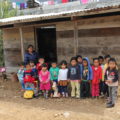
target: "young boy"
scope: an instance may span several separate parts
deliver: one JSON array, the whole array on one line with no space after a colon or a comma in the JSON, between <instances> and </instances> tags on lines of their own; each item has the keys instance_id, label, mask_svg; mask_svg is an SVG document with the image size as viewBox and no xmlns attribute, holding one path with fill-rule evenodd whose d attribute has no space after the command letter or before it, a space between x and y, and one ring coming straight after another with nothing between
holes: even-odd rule
<instances>
[{"instance_id":1,"label":"young boy","mask_svg":"<svg viewBox=\"0 0 120 120\"><path fill-rule=\"evenodd\" d=\"M25 89L31 88L32 90L33 88L34 94L35 96L37 92L34 85L35 85L35 80L34 76L33 78L34 74L29 63L27 64L26 65L26 70L24 72L24 77L23 75L24 79Z\"/></svg>"},{"instance_id":2,"label":"young boy","mask_svg":"<svg viewBox=\"0 0 120 120\"><path fill-rule=\"evenodd\" d=\"M50 79L53 85L53 82L57 82L55 83L58 84L58 80L59 68L57 67L57 63L56 62L52 62L51 65L52 66L49 71L50 71L50 75L51 75ZM54 93L54 92L52 90L51 95L52 98Z\"/></svg>"},{"instance_id":3,"label":"young boy","mask_svg":"<svg viewBox=\"0 0 120 120\"><path fill-rule=\"evenodd\" d=\"M80 75L80 71L79 67L77 63L76 57L72 57L70 61L70 65L71 64L69 68L68 69L68 80L70 80L71 86L72 87L71 96L72 97L80 98L80 79L81 79Z\"/></svg>"},{"instance_id":4,"label":"young boy","mask_svg":"<svg viewBox=\"0 0 120 120\"><path fill-rule=\"evenodd\" d=\"M20 83L21 83L22 89L23 91L25 88L23 77L25 69L24 67L24 63L20 63L19 66L20 67L17 73L18 78Z\"/></svg>"},{"instance_id":5,"label":"young boy","mask_svg":"<svg viewBox=\"0 0 120 120\"><path fill-rule=\"evenodd\" d=\"M99 97L99 84L102 78L102 69L100 65L99 64L99 59L98 58L94 58L93 61L92 71L93 75L92 84L92 97L95 98Z\"/></svg>"},{"instance_id":6,"label":"young boy","mask_svg":"<svg viewBox=\"0 0 120 120\"><path fill-rule=\"evenodd\" d=\"M113 58L111 58L108 63L108 67L105 73L105 79L107 86L108 84L109 94L109 100L106 107L109 108L114 107L115 106L115 102L117 98L118 83L119 78L118 73L118 71L116 67L117 67L117 64L115 59Z\"/></svg>"},{"instance_id":7,"label":"young boy","mask_svg":"<svg viewBox=\"0 0 120 120\"><path fill-rule=\"evenodd\" d=\"M91 96L90 91L90 85L92 78L92 70L89 59L86 57L84 58L83 59L83 63L81 75L82 76L81 89L81 98L85 99L83 98L89 98Z\"/></svg>"}]
</instances>

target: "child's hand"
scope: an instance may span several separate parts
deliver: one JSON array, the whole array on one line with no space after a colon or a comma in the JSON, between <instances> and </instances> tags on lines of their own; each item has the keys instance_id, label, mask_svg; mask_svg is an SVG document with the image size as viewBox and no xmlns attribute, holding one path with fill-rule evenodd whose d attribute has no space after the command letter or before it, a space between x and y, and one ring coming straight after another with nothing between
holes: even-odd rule
<instances>
[{"instance_id":1,"label":"child's hand","mask_svg":"<svg viewBox=\"0 0 120 120\"><path fill-rule=\"evenodd\" d=\"M42 84L46 84L46 82L42 82Z\"/></svg>"}]
</instances>

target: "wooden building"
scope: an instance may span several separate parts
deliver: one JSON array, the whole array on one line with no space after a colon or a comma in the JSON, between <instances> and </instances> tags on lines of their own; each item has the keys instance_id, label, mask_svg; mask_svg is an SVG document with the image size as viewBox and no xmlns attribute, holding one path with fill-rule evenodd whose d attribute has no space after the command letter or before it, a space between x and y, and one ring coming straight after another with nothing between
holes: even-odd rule
<instances>
[{"instance_id":1,"label":"wooden building","mask_svg":"<svg viewBox=\"0 0 120 120\"><path fill-rule=\"evenodd\" d=\"M20 62L24 59L24 56L25 50L29 44L30 44L34 45L36 50L38 51L40 55L45 55L46 59L49 60L53 55L57 60L59 62L64 59L68 61L69 61L71 57L76 55L79 54L84 56L88 56L90 59L96 56L102 55L109 54L116 58L120 64L120 2L119 2L115 5L112 3L108 5L107 3L104 7L100 6L102 7L92 6L94 7L90 9L83 8L85 9L74 10L62 12L34 15L19 16L0 20L0 28L3 29L4 51L5 66L7 67L8 72L11 72L16 71L17 65Z\"/></svg>"}]
</instances>

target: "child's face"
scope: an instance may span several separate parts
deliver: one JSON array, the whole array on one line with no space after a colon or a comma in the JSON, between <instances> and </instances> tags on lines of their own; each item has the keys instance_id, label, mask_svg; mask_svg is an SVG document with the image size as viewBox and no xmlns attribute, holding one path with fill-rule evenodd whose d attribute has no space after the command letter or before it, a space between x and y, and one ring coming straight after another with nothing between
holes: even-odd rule
<instances>
[{"instance_id":1,"label":"child's face","mask_svg":"<svg viewBox=\"0 0 120 120\"><path fill-rule=\"evenodd\" d=\"M94 60L94 66L97 67L99 66L99 61L98 60Z\"/></svg>"},{"instance_id":2,"label":"child's face","mask_svg":"<svg viewBox=\"0 0 120 120\"><path fill-rule=\"evenodd\" d=\"M109 65L110 69L114 69L116 67L116 63L112 61L110 61L108 67Z\"/></svg>"},{"instance_id":3,"label":"child's face","mask_svg":"<svg viewBox=\"0 0 120 120\"><path fill-rule=\"evenodd\" d=\"M105 61L107 64L108 62L110 59L111 58L106 58Z\"/></svg>"},{"instance_id":4,"label":"child's face","mask_svg":"<svg viewBox=\"0 0 120 120\"><path fill-rule=\"evenodd\" d=\"M42 71L46 71L47 69L47 67L42 67Z\"/></svg>"},{"instance_id":5,"label":"child's face","mask_svg":"<svg viewBox=\"0 0 120 120\"><path fill-rule=\"evenodd\" d=\"M24 65L22 65L21 64L20 69L24 69Z\"/></svg>"},{"instance_id":6,"label":"child's face","mask_svg":"<svg viewBox=\"0 0 120 120\"><path fill-rule=\"evenodd\" d=\"M76 66L77 65L77 61L76 60L72 60L71 63L72 66Z\"/></svg>"},{"instance_id":7,"label":"child's face","mask_svg":"<svg viewBox=\"0 0 120 120\"><path fill-rule=\"evenodd\" d=\"M39 61L39 63L43 64L44 62L44 58L40 58Z\"/></svg>"},{"instance_id":8,"label":"child's face","mask_svg":"<svg viewBox=\"0 0 120 120\"><path fill-rule=\"evenodd\" d=\"M57 67L57 64L56 63L52 63L52 67L55 68Z\"/></svg>"},{"instance_id":9,"label":"child's face","mask_svg":"<svg viewBox=\"0 0 120 120\"><path fill-rule=\"evenodd\" d=\"M31 68L31 66L30 65L26 65L26 70L30 70Z\"/></svg>"},{"instance_id":10,"label":"child's face","mask_svg":"<svg viewBox=\"0 0 120 120\"><path fill-rule=\"evenodd\" d=\"M77 63L82 63L82 58L80 57L78 57L77 61L79 62Z\"/></svg>"},{"instance_id":11,"label":"child's face","mask_svg":"<svg viewBox=\"0 0 120 120\"><path fill-rule=\"evenodd\" d=\"M85 60L83 60L83 66L86 67L88 66L88 62Z\"/></svg>"},{"instance_id":12,"label":"child's face","mask_svg":"<svg viewBox=\"0 0 120 120\"><path fill-rule=\"evenodd\" d=\"M103 65L104 60L103 59L99 59L100 66L102 63Z\"/></svg>"},{"instance_id":13,"label":"child's face","mask_svg":"<svg viewBox=\"0 0 120 120\"><path fill-rule=\"evenodd\" d=\"M67 66L64 64L62 64L61 67L63 69L65 69Z\"/></svg>"}]
</instances>

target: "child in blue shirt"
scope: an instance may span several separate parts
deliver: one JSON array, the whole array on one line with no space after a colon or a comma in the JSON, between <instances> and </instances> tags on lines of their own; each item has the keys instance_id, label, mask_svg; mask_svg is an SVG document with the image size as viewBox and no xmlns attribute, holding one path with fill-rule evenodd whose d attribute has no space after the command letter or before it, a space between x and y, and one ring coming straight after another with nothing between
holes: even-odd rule
<instances>
[{"instance_id":1,"label":"child in blue shirt","mask_svg":"<svg viewBox=\"0 0 120 120\"><path fill-rule=\"evenodd\" d=\"M18 78L21 85L23 91L25 89L24 80L23 79L25 68L24 67L24 63L20 63L19 66L20 67L17 73Z\"/></svg>"}]
</instances>

